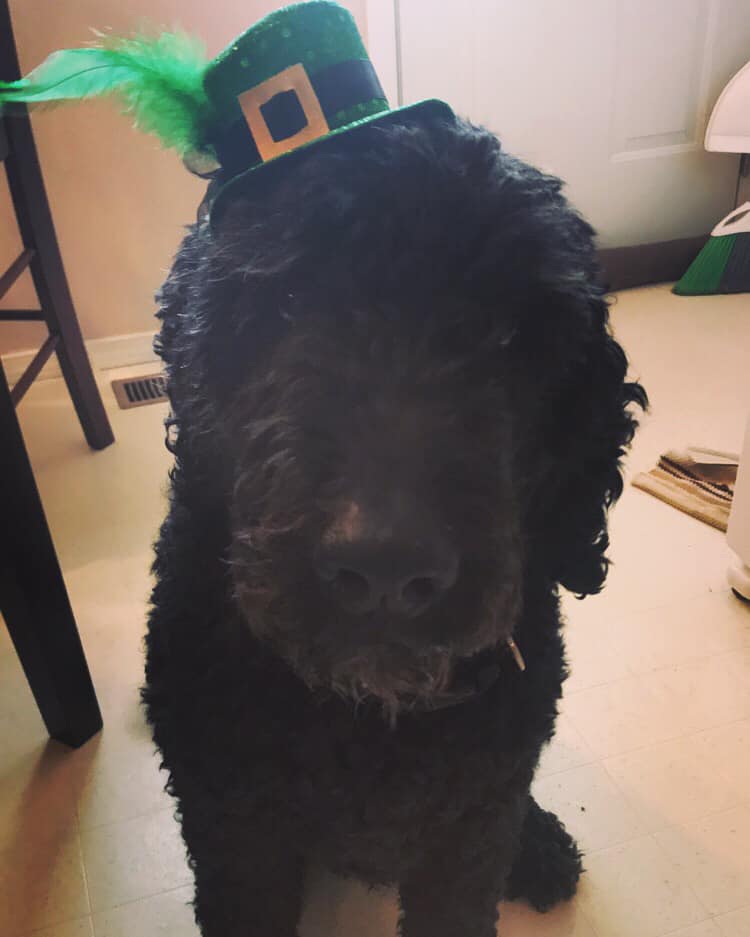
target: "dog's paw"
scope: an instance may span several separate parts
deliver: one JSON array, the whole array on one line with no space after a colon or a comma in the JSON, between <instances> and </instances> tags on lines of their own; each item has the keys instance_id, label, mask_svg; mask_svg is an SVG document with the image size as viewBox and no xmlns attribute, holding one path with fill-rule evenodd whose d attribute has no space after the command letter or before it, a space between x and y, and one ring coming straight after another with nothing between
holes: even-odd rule
<instances>
[{"instance_id":1,"label":"dog's paw","mask_svg":"<svg viewBox=\"0 0 750 937\"><path fill-rule=\"evenodd\" d=\"M542 912L547 911L560 902L572 898L576 891L578 880L583 869L582 856L575 841L555 815L541 809L533 799L522 830L520 849L506 885L506 899L511 900L520 899L526 901L536 910Z\"/></svg>"}]
</instances>

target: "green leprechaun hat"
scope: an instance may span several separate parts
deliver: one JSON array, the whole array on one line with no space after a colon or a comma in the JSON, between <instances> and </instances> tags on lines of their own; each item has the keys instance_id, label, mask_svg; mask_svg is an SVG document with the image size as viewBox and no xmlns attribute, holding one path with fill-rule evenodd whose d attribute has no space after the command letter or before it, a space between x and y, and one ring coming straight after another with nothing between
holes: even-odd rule
<instances>
[{"instance_id":1,"label":"green leprechaun hat","mask_svg":"<svg viewBox=\"0 0 750 937\"><path fill-rule=\"evenodd\" d=\"M233 193L269 179L268 164L294 171L291 156L374 122L415 123L437 119L452 119L452 110L442 101L430 100L391 110L350 12L331 0L312 0L278 9L249 28L212 61L207 61L198 42L181 34L165 33L155 39L102 37L98 46L56 52L23 80L0 84L0 103L12 113L15 105L45 105L113 93L119 94L138 127L154 133L183 156L188 167L202 175L216 175L219 184L211 206L211 220L216 221Z\"/></svg>"}]
</instances>

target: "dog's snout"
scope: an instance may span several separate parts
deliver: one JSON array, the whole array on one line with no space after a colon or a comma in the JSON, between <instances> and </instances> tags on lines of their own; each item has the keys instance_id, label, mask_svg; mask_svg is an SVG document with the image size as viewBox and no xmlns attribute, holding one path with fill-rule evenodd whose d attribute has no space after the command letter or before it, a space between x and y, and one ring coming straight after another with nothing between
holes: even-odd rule
<instances>
[{"instance_id":1,"label":"dog's snout","mask_svg":"<svg viewBox=\"0 0 750 937\"><path fill-rule=\"evenodd\" d=\"M382 607L393 613L407 617L415 617L436 603L455 583L458 570L458 556L447 544L418 541L410 544L394 540L351 540L325 545L319 550L316 559L317 574L338 604L347 611L357 614L366 614Z\"/></svg>"}]
</instances>

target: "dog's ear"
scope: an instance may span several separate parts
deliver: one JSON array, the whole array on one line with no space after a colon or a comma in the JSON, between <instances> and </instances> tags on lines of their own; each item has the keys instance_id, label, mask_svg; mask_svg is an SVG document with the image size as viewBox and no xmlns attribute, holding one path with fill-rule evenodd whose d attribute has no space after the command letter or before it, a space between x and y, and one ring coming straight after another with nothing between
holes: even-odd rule
<instances>
[{"instance_id":1,"label":"dog's ear","mask_svg":"<svg viewBox=\"0 0 750 937\"><path fill-rule=\"evenodd\" d=\"M639 383L626 381L627 361L624 352L609 330L607 302L596 288L572 306L578 309L558 309L578 333L564 342L573 353L561 354L560 346L550 360L545 393L539 399L535 433L541 434L536 449L538 463L531 471L530 499L532 547L552 579L577 595L593 594L601 590L608 568L607 510L622 492L621 461L637 427L631 404L645 409L648 397Z\"/></svg>"}]
</instances>

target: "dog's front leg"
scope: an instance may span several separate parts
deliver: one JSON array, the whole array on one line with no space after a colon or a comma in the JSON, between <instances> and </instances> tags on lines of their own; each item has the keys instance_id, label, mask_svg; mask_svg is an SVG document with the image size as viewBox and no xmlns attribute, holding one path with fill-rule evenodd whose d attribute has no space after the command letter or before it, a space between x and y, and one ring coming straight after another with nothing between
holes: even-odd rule
<instances>
[{"instance_id":1,"label":"dog's front leg","mask_svg":"<svg viewBox=\"0 0 750 937\"><path fill-rule=\"evenodd\" d=\"M495 937L498 917L497 907L503 896L504 889L518 846L523 810L511 808L495 821L485 818L481 827L476 821L460 826L440 844L434 847L423 863L400 885L402 937Z\"/></svg>"},{"instance_id":2,"label":"dog's front leg","mask_svg":"<svg viewBox=\"0 0 750 937\"><path fill-rule=\"evenodd\" d=\"M204 810L197 814L183 806L181 817L184 837L195 876L194 916L204 937L296 937L302 899L303 862L280 829L275 829L270 817L264 816L255 823Z\"/></svg>"}]
</instances>

